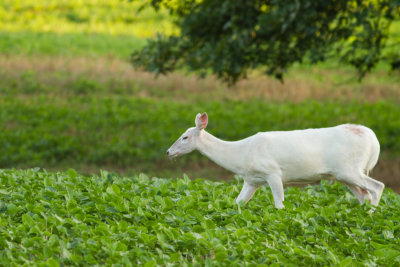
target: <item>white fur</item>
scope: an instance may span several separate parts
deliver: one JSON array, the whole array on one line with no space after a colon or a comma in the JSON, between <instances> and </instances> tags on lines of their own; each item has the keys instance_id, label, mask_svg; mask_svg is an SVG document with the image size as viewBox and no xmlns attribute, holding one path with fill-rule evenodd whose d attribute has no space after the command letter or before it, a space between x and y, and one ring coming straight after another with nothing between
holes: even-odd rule
<instances>
[{"instance_id":1,"label":"white fur","mask_svg":"<svg viewBox=\"0 0 400 267\"><path fill-rule=\"evenodd\" d=\"M243 177L244 185L236 201L239 203L242 199L246 202L251 198L258 187L268 183L272 191L276 208L283 208L284 193L282 185L294 185L315 183L323 179L334 179L348 186L362 204L367 198L373 205L377 206L384 188L384 184L369 177L368 173L377 164L380 148L379 143L373 131L364 126L348 124L327 128L286 131L261 132L242 140L231 142L220 140L204 130L208 122L207 113L196 115L196 127L190 128L175 142L167 152L169 156L173 157L190 152L196 149L219 165Z\"/></svg>"}]
</instances>

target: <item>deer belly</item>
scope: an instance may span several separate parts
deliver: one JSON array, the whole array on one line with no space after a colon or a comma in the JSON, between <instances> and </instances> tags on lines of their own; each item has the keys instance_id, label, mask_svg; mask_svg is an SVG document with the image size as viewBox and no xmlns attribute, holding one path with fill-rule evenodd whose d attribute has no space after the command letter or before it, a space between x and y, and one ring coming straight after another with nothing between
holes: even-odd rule
<instances>
[{"instance_id":1,"label":"deer belly","mask_svg":"<svg viewBox=\"0 0 400 267\"><path fill-rule=\"evenodd\" d=\"M289 186L303 186L311 184L317 184L322 180L332 180L336 179L330 174L326 174L322 173L324 174L315 174L310 176L302 177L289 177L291 178L282 177L282 181L284 185Z\"/></svg>"}]
</instances>

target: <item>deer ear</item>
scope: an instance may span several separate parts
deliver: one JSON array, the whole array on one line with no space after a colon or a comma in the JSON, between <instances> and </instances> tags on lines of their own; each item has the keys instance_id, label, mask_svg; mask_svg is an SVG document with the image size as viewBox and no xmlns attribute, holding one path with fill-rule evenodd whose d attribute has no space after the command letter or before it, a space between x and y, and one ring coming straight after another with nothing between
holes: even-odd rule
<instances>
[{"instance_id":1,"label":"deer ear","mask_svg":"<svg viewBox=\"0 0 400 267\"><path fill-rule=\"evenodd\" d=\"M202 114L198 113L196 116L195 123L197 128L199 128L201 130L205 128L206 128L206 127L208 123L208 116L206 112L205 112Z\"/></svg>"}]
</instances>

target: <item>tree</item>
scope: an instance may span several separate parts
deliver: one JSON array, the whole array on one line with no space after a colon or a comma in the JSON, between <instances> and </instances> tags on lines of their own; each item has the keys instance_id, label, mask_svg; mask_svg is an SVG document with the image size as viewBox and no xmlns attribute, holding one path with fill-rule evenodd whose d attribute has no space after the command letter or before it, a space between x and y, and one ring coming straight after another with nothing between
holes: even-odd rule
<instances>
[{"instance_id":1,"label":"tree","mask_svg":"<svg viewBox=\"0 0 400 267\"><path fill-rule=\"evenodd\" d=\"M259 68L281 80L288 67L297 62L307 62L313 64L333 58L353 66L357 69L361 78L380 61L388 62L395 69L400 69L400 43L387 44L390 24L400 15L400 0L371 0L367 1L327 0L187 0L178 1L152 0L148 3L156 9L162 7L168 9L180 31L179 35L171 36L160 35L154 40L150 40L145 48L132 54L132 62L134 66L160 74L165 74L176 69L183 68L199 73L203 76L211 72L228 82L235 83L239 78L246 77L247 70Z\"/></svg>"}]
</instances>

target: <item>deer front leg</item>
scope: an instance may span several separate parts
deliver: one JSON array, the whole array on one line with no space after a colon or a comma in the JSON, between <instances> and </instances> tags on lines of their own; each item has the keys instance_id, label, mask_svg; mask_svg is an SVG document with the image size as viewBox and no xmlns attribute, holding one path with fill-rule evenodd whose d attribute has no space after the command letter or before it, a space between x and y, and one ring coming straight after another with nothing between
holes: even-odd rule
<instances>
[{"instance_id":1,"label":"deer front leg","mask_svg":"<svg viewBox=\"0 0 400 267\"><path fill-rule=\"evenodd\" d=\"M246 203L251 199L258 187L254 186L249 184L245 181L243 185L243 187L239 195L236 200L237 205L242 200L246 201L244 202Z\"/></svg>"},{"instance_id":2,"label":"deer front leg","mask_svg":"<svg viewBox=\"0 0 400 267\"><path fill-rule=\"evenodd\" d=\"M267 179L267 181L271 189L273 195L275 207L278 209L280 209L284 208L284 206L282 202L284 201L284 194L283 185L282 181L281 176L276 174L277 175L270 175Z\"/></svg>"}]
</instances>

